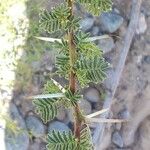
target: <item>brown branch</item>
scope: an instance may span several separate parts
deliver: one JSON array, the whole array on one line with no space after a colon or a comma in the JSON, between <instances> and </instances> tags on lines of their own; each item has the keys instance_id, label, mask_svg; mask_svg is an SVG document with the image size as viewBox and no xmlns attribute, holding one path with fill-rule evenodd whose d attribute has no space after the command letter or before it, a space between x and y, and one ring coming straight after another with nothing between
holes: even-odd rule
<instances>
[{"instance_id":1,"label":"brown branch","mask_svg":"<svg viewBox=\"0 0 150 150\"><path fill-rule=\"evenodd\" d=\"M68 37L69 51L70 63L71 69L70 67L69 83L69 88L73 94L76 92L76 76L74 68L74 66L76 59L76 48L74 42L74 33L73 29L70 29L68 32ZM75 121L74 126L74 133L78 140L79 142L80 140L80 134L81 126L82 122L80 109L78 103L76 103L76 106L74 108ZM68 0L68 5L70 9L70 15L68 19L73 16L73 8L74 0Z\"/></svg>"},{"instance_id":2,"label":"brown branch","mask_svg":"<svg viewBox=\"0 0 150 150\"><path fill-rule=\"evenodd\" d=\"M142 0L132 0L132 6L130 22L123 42L124 43L122 49L121 48L121 53L120 55L118 64L115 71L114 75L112 79L111 86L111 93L109 92L106 97L103 108L110 108L111 106L112 101L115 93L118 86L123 69L125 65L125 63L127 56L129 50L135 33L135 30L137 26L140 12L140 8L141 6ZM94 133L93 139L95 146L95 150L99 150L100 145L104 135L105 129L105 124L101 124L103 125L97 125L97 126ZM107 118L109 114L109 110L108 112L104 113L105 114L100 117Z\"/></svg>"}]
</instances>

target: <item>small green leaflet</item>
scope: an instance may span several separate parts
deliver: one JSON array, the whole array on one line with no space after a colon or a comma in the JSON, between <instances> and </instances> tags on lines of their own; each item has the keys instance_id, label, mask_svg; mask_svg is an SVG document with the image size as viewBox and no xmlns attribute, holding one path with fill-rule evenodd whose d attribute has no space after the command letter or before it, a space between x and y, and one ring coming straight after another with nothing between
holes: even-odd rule
<instances>
[{"instance_id":1,"label":"small green leaflet","mask_svg":"<svg viewBox=\"0 0 150 150\"><path fill-rule=\"evenodd\" d=\"M54 131L54 129L52 132L48 134L47 141L48 142L47 146L47 150L77 150L77 141L71 131L69 132L63 132L63 133L58 131Z\"/></svg>"}]
</instances>

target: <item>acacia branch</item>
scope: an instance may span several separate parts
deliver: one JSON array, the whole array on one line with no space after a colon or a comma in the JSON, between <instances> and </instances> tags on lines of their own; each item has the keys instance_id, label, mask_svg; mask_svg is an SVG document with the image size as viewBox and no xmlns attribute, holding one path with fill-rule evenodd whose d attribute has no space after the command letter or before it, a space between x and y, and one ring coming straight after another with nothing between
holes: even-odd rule
<instances>
[{"instance_id":1,"label":"acacia branch","mask_svg":"<svg viewBox=\"0 0 150 150\"><path fill-rule=\"evenodd\" d=\"M110 86L111 86L110 90L112 91L110 92L108 92L105 100L103 108L108 108L110 109L113 98L119 83L122 72L125 65L125 63L127 56L129 50L134 36L136 27L137 27L140 11L142 0L132 0L132 6L130 22L124 39L123 42L124 43L122 48L121 49L121 53L119 59L118 64L116 68L115 72L112 78L111 79L112 81ZM95 150L99 150L99 147L104 135L105 129L105 124L101 124L103 125L97 125L97 127L96 127L93 139L95 146ZM105 113L100 117L107 118L109 114L109 111Z\"/></svg>"},{"instance_id":2,"label":"acacia branch","mask_svg":"<svg viewBox=\"0 0 150 150\"><path fill-rule=\"evenodd\" d=\"M76 92L76 74L74 69L74 65L76 60L76 47L74 43L74 32L72 28L68 31L68 41L69 49L70 65L71 67L70 71L69 80L69 88L73 94ZM74 108L75 119L74 128L74 133L78 140L79 142L80 140L80 133L82 120L81 119L81 114L80 109L78 104L77 102ZM73 8L74 0L68 0L68 6L70 10L70 15L68 19L73 16Z\"/></svg>"}]
</instances>

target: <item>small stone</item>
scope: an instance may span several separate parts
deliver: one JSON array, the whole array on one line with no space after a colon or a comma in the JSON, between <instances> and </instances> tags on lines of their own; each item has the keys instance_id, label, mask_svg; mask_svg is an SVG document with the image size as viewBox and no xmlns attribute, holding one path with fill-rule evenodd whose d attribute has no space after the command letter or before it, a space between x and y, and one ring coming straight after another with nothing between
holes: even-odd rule
<instances>
[{"instance_id":1,"label":"small stone","mask_svg":"<svg viewBox=\"0 0 150 150\"><path fill-rule=\"evenodd\" d=\"M34 108L32 102L33 101L29 101L25 99L23 99L20 105L21 106L20 109L24 117L25 117L27 113L34 110Z\"/></svg>"},{"instance_id":2,"label":"small stone","mask_svg":"<svg viewBox=\"0 0 150 150\"><path fill-rule=\"evenodd\" d=\"M46 145L43 141L40 145L40 150L46 150L45 145ZM36 149L35 148L35 150L36 150Z\"/></svg>"},{"instance_id":3,"label":"small stone","mask_svg":"<svg viewBox=\"0 0 150 150\"><path fill-rule=\"evenodd\" d=\"M28 149L29 150L41 150L40 147L40 143L39 142L35 142L31 144L31 142Z\"/></svg>"},{"instance_id":4,"label":"small stone","mask_svg":"<svg viewBox=\"0 0 150 150\"><path fill-rule=\"evenodd\" d=\"M150 55L146 55L148 56L144 56L143 61L144 62L148 64L150 64Z\"/></svg>"},{"instance_id":5,"label":"small stone","mask_svg":"<svg viewBox=\"0 0 150 150\"><path fill-rule=\"evenodd\" d=\"M5 146L7 150L28 150L29 142L29 138L28 133L26 127L25 121L24 120L20 114L16 106L17 105L11 104L10 105L10 116L13 120L14 122L15 120L17 124L17 128L20 130L17 132L21 132L21 134L19 133L15 135L14 134L13 132L5 132Z\"/></svg>"},{"instance_id":6,"label":"small stone","mask_svg":"<svg viewBox=\"0 0 150 150\"><path fill-rule=\"evenodd\" d=\"M79 104L80 108L85 116L86 115L87 115L91 113L92 112L92 108L90 102L84 99L80 100ZM68 111L67 109L68 113L68 119L70 122L74 122L75 120L74 116L74 112L72 108L71 107Z\"/></svg>"},{"instance_id":7,"label":"small stone","mask_svg":"<svg viewBox=\"0 0 150 150\"><path fill-rule=\"evenodd\" d=\"M34 137L41 137L45 135L45 128L43 124L39 119L34 116L28 116L25 121L26 121L26 124L28 129Z\"/></svg>"},{"instance_id":8,"label":"small stone","mask_svg":"<svg viewBox=\"0 0 150 150\"><path fill-rule=\"evenodd\" d=\"M98 26L94 26L92 29L92 31L91 31L93 36L99 35L98 34L100 30Z\"/></svg>"},{"instance_id":9,"label":"small stone","mask_svg":"<svg viewBox=\"0 0 150 150\"><path fill-rule=\"evenodd\" d=\"M29 146L28 150L46 150L46 143L44 143L42 139L39 138L35 138L35 139L31 141Z\"/></svg>"},{"instance_id":10,"label":"small stone","mask_svg":"<svg viewBox=\"0 0 150 150\"><path fill-rule=\"evenodd\" d=\"M137 65L140 66L141 65L143 56L142 55L138 55L136 61Z\"/></svg>"},{"instance_id":11,"label":"small stone","mask_svg":"<svg viewBox=\"0 0 150 150\"><path fill-rule=\"evenodd\" d=\"M101 101L97 103L92 103L92 113L94 111L98 111L104 108L102 107L103 105L103 101Z\"/></svg>"},{"instance_id":12,"label":"small stone","mask_svg":"<svg viewBox=\"0 0 150 150\"><path fill-rule=\"evenodd\" d=\"M56 118L61 121L65 120L66 116L66 111L64 107L60 107L58 110L58 112Z\"/></svg>"},{"instance_id":13,"label":"small stone","mask_svg":"<svg viewBox=\"0 0 150 150\"><path fill-rule=\"evenodd\" d=\"M81 20L80 25L80 26L83 31L87 31L91 29L94 24L94 18L90 17L86 18L85 18Z\"/></svg>"},{"instance_id":14,"label":"small stone","mask_svg":"<svg viewBox=\"0 0 150 150\"><path fill-rule=\"evenodd\" d=\"M113 39L114 38L109 37L109 38L99 40L98 46L101 48L104 54L109 52L112 51L112 50L115 46Z\"/></svg>"},{"instance_id":15,"label":"small stone","mask_svg":"<svg viewBox=\"0 0 150 150\"><path fill-rule=\"evenodd\" d=\"M112 142L116 145L121 148L123 147L123 140L119 132L117 131L113 133L112 138Z\"/></svg>"},{"instance_id":16,"label":"small stone","mask_svg":"<svg viewBox=\"0 0 150 150\"><path fill-rule=\"evenodd\" d=\"M119 15L113 12L104 12L106 13L102 13L100 17L100 22L102 26L102 30L106 31L107 32L112 33L118 30L122 24L123 22L123 17L122 17Z\"/></svg>"},{"instance_id":17,"label":"small stone","mask_svg":"<svg viewBox=\"0 0 150 150\"><path fill-rule=\"evenodd\" d=\"M63 132L64 131L69 132L70 130L70 128L65 124L59 121L54 121L50 123L49 122L48 131L48 132L52 132L53 130Z\"/></svg>"},{"instance_id":18,"label":"small stone","mask_svg":"<svg viewBox=\"0 0 150 150\"><path fill-rule=\"evenodd\" d=\"M68 119L70 122L74 122L75 121L73 113L74 113L73 109L71 108L66 111L68 111L67 115L68 113Z\"/></svg>"},{"instance_id":19,"label":"small stone","mask_svg":"<svg viewBox=\"0 0 150 150\"><path fill-rule=\"evenodd\" d=\"M84 98L90 102L99 102L100 100L100 95L99 91L95 88L89 88L85 91L84 96Z\"/></svg>"},{"instance_id":20,"label":"small stone","mask_svg":"<svg viewBox=\"0 0 150 150\"><path fill-rule=\"evenodd\" d=\"M110 68L107 72L107 80L104 81L104 86L105 84L106 89L110 89L110 91L114 80L115 74L115 70L111 68L111 70Z\"/></svg>"},{"instance_id":21,"label":"small stone","mask_svg":"<svg viewBox=\"0 0 150 150\"><path fill-rule=\"evenodd\" d=\"M83 112L83 114L87 115L91 113L92 112L92 108L90 102L88 102L88 101L84 99L80 101L79 104L80 108Z\"/></svg>"},{"instance_id":22,"label":"small stone","mask_svg":"<svg viewBox=\"0 0 150 150\"><path fill-rule=\"evenodd\" d=\"M136 31L137 34L141 34L145 33L145 32L147 29L147 23L145 17L145 16L142 12L140 15L139 21L137 26Z\"/></svg>"},{"instance_id":23,"label":"small stone","mask_svg":"<svg viewBox=\"0 0 150 150\"><path fill-rule=\"evenodd\" d=\"M129 111L125 108L125 109L122 110L119 114L119 118L124 119L129 119L130 115Z\"/></svg>"},{"instance_id":24,"label":"small stone","mask_svg":"<svg viewBox=\"0 0 150 150\"><path fill-rule=\"evenodd\" d=\"M143 91L147 86L148 85L148 81L143 78L142 75L140 78L139 76L137 77L136 86L137 90L135 90L139 93Z\"/></svg>"}]
</instances>

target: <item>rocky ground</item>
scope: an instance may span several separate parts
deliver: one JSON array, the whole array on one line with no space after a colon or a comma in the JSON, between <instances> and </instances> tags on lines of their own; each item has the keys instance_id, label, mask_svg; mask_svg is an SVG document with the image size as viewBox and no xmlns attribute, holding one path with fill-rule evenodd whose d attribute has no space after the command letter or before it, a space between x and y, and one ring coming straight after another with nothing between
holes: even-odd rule
<instances>
[{"instance_id":1,"label":"rocky ground","mask_svg":"<svg viewBox=\"0 0 150 150\"><path fill-rule=\"evenodd\" d=\"M118 124L114 124L109 132L104 138L100 147L100 150L150 150L150 92L150 87L150 38L150 1L144 0L142 6L138 26L136 30L136 35L134 38L119 85L112 104L111 110L113 118L130 119L129 123ZM69 131L72 126L73 116L66 110L62 107L59 111L60 112L54 121L44 124L39 117L35 114L33 104L32 106L32 101L27 99L27 96L41 93L43 85L49 72L51 72L54 66L54 55L53 51L46 51L39 61L32 62L32 69L34 70L34 74L32 78L32 82L28 89L24 91L17 88L14 91L14 95L12 100L10 100L9 112L12 119L19 122L19 126L22 130L21 134L14 136L11 132L5 133L6 144L7 150L45 150L45 143L44 138L46 134L52 130ZM104 51L104 55L108 62L112 63L112 68L115 67L120 51L121 39L125 34L130 16L130 1L118 0L114 0L113 12L105 13L98 17L94 17L88 14L81 12L83 18L80 25L83 31L90 32L91 36L97 36L106 34L110 37L96 41L99 47ZM83 90L84 98L80 105L86 115L101 109L103 105L103 101L105 97L104 92L109 89L106 81L104 85L95 85L91 84L88 88ZM56 2L52 1L47 7L53 6ZM93 131L95 126L90 126ZM7 95L7 91L3 92L3 94ZM80 7L77 11L81 11Z\"/></svg>"}]
</instances>

